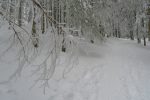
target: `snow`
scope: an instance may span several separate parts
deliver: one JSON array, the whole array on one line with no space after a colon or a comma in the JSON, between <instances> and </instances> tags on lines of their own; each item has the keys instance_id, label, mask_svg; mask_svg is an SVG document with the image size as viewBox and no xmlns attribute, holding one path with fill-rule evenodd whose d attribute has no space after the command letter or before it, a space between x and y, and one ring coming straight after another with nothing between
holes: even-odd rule
<instances>
[{"instance_id":1,"label":"snow","mask_svg":"<svg viewBox=\"0 0 150 100\"><path fill-rule=\"evenodd\" d=\"M109 38L106 42L99 44L91 44L83 40L78 42L79 46L77 59L75 59L75 63L73 67L69 66L66 68L64 63L60 63L57 67L52 79L49 80L49 86L46 90L44 95L43 91L43 87L41 87L41 84L38 84L33 87L31 86L35 83L36 76L31 76L33 66L26 67L23 71L21 77L17 77L17 79L4 84L0 84L0 100L150 100L150 60L149 62L150 56L150 42L146 48L142 45L137 44L136 41L132 41L125 39ZM0 59L0 82L7 80L8 76L16 69L17 65L16 61L9 61L10 58L12 60L13 52L12 50L10 54L7 58L8 61L4 62L4 60ZM0 43L5 35L1 35L7 33L5 28L0 28ZM60 60L65 59L66 54L62 52ZM4 44L0 46L0 48L3 48Z\"/></svg>"}]
</instances>

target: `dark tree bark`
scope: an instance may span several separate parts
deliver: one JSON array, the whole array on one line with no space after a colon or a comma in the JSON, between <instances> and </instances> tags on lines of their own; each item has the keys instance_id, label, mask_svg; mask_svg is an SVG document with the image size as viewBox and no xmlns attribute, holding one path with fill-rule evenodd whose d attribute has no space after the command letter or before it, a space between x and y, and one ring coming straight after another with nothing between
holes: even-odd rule
<instances>
[{"instance_id":1,"label":"dark tree bark","mask_svg":"<svg viewBox=\"0 0 150 100\"><path fill-rule=\"evenodd\" d=\"M143 36L144 44L145 47L146 45L146 38L147 37Z\"/></svg>"},{"instance_id":2,"label":"dark tree bark","mask_svg":"<svg viewBox=\"0 0 150 100\"><path fill-rule=\"evenodd\" d=\"M133 40L134 40L134 36L133 31L130 31L130 39Z\"/></svg>"},{"instance_id":3,"label":"dark tree bark","mask_svg":"<svg viewBox=\"0 0 150 100\"><path fill-rule=\"evenodd\" d=\"M150 20L149 18L148 27L148 39L150 42Z\"/></svg>"},{"instance_id":4,"label":"dark tree bark","mask_svg":"<svg viewBox=\"0 0 150 100\"><path fill-rule=\"evenodd\" d=\"M22 26L22 5L23 1L21 0L20 1L19 7L18 20L18 25L21 26Z\"/></svg>"},{"instance_id":5,"label":"dark tree bark","mask_svg":"<svg viewBox=\"0 0 150 100\"><path fill-rule=\"evenodd\" d=\"M39 41L37 36L38 36L36 31L36 27L35 16L35 7L34 9L34 17L32 27L32 42L35 48L38 48L39 46L39 42L38 44Z\"/></svg>"}]
</instances>

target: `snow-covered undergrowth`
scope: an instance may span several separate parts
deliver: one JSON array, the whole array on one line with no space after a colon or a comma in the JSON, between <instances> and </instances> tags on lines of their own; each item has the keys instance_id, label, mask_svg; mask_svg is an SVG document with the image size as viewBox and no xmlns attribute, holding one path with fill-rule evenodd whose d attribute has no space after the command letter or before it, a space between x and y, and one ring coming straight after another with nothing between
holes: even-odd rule
<instances>
[{"instance_id":1,"label":"snow-covered undergrowth","mask_svg":"<svg viewBox=\"0 0 150 100\"><path fill-rule=\"evenodd\" d=\"M91 44L83 40L78 41L78 52L76 52L76 56L71 56L71 55L65 53L61 53L55 72L53 76L49 81L48 87L45 91L45 94L43 94L43 87L40 82L35 85L34 84L37 78L41 73L39 72L33 75L34 69L38 66L32 65L25 67L22 71L22 75L19 77L3 84L0 84L0 100L150 100L150 61L149 63L150 55L150 42L146 48L142 45L138 45L135 41L133 41L122 39L118 39L110 38L105 43L97 45ZM1 56L0 63L0 82L4 82L16 69L18 65L17 59L13 59L16 54L16 48L12 48L7 55ZM0 30L0 41L1 43L0 48L0 52L4 52L2 51L12 42L4 40L12 33L5 27L2 28ZM38 60L33 64L37 64L40 60L39 58ZM40 54L41 59L44 57ZM70 57L75 57L71 59L69 59ZM64 62L70 63L68 64Z\"/></svg>"}]
</instances>

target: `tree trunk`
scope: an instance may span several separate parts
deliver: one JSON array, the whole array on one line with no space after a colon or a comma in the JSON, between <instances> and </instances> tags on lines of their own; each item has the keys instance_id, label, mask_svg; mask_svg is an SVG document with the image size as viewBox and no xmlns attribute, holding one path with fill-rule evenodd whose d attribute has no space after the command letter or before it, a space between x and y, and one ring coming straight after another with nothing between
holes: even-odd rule
<instances>
[{"instance_id":1,"label":"tree trunk","mask_svg":"<svg viewBox=\"0 0 150 100\"><path fill-rule=\"evenodd\" d=\"M141 43L141 39L139 38L137 38L138 45L139 44Z\"/></svg>"},{"instance_id":2,"label":"tree trunk","mask_svg":"<svg viewBox=\"0 0 150 100\"><path fill-rule=\"evenodd\" d=\"M150 41L150 32L148 35L148 41Z\"/></svg>"},{"instance_id":3,"label":"tree trunk","mask_svg":"<svg viewBox=\"0 0 150 100\"><path fill-rule=\"evenodd\" d=\"M45 16L43 12L42 19L42 25L41 26L42 30L42 34L46 33L45 32Z\"/></svg>"},{"instance_id":4,"label":"tree trunk","mask_svg":"<svg viewBox=\"0 0 150 100\"><path fill-rule=\"evenodd\" d=\"M141 39L140 39L138 31L139 31L138 28L138 24L137 26L136 33L137 37L137 41L139 45L141 43Z\"/></svg>"},{"instance_id":5,"label":"tree trunk","mask_svg":"<svg viewBox=\"0 0 150 100\"><path fill-rule=\"evenodd\" d=\"M39 47L39 43L37 42L39 42L38 37L36 30L36 26L35 17L35 7L34 9L34 17L32 27L32 42L35 48Z\"/></svg>"},{"instance_id":6,"label":"tree trunk","mask_svg":"<svg viewBox=\"0 0 150 100\"><path fill-rule=\"evenodd\" d=\"M118 25L118 38L121 38L121 34L119 24Z\"/></svg>"},{"instance_id":7,"label":"tree trunk","mask_svg":"<svg viewBox=\"0 0 150 100\"><path fill-rule=\"evenodd\" d=\"M9 20L9 25L11 25L11 21L10 23L11 19L11 5L10 5L12 1L13 0L8 0L8 4L7 9Z\"/></svg>"},{"instance_id":8,"label":"tree trunk","mask_svg":"<svg viewBox=\"0 0 150 100\"><path fill-rule=\"evenodd\" d=\"M144 44L145 47L146 45L146 38L147 37L143 36Z\"/></svg>"},{"instance_id":9,"label":"tree trunk","mask_svg":"<svg viewBox=\"0 0 150 100\"><path fill-rule=\"evenodd\" d=\"M42 34L46 33L45 32L45 18L44 11L41 18L41 23L42 21L41 26ZM45 3L44 0L42 2L42 4L43 8L45 4L43 3Z\"/></svg>"},{"instance_id":10,"label":"tree trunk","mask_svg":"<svg viewBox=\"0 0 150 100\"><path fill-rule=\"evenodd\" d=\"M130 36L131 40L134 40L134 36L133 31L130 31Z\"/></svg>"},{"instance_id":11,"label":"tree trunk","mask_svg":"<svg viewBox=\"0 0 150 100\"><path fill-rule=\"evenodd\" d=\"M150 20L149 18L148 27L148 39L150 42Z\"/></svg>"},{"instance_id":12,"label":"tree trunk","mask_svg":"<svg viewBox=\"0 0 150 100\"><path fill-rule=\"evenodd\" d=\"M18 19L18 25L21 26L22 26L22 0L20 0L19 4L19 8Z\"/></svg>"}]
</instances>

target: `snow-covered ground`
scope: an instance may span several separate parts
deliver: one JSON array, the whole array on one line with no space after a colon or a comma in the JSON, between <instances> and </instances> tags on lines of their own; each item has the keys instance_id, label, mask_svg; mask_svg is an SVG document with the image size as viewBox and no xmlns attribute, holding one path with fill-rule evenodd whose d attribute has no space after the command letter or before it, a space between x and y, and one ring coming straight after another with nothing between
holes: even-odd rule
<instances>
[{"instance_id":1,"label":"snow-covered ground","mask_svg":"<svg viewBox=\"0 0 150 100\"><path fill-rule=\"evenodd\" d=\"M76 60L76 64L73 68L69 66L64 71L64 66L62 66L66 64L61 64L57 67L52 79L49 80L49 86L46 90L44 95L43 92L43 88L38 84L31 88L34 83L36 76L30 77L32 67L30 66L24 69L22 73L22 76L8 83L0 84L0 100L150 100L150 42L147 47L140 45L133 41L122 39L109 38L105 43L94 45L83 41L79 43L79 51L78 60ZM15 54L9 54L8 61L4 61L1 57L0 64L0 82L1 82L7 79L10 74L14 71L17 65L18 64L9 59ZM6 31L0 31L0 35L1 34ZM0 48L4 48L3 47L5 45L1 45ZM62 54L62 59L64 55L66 54Z\"/></svg>"}]
</instances>

